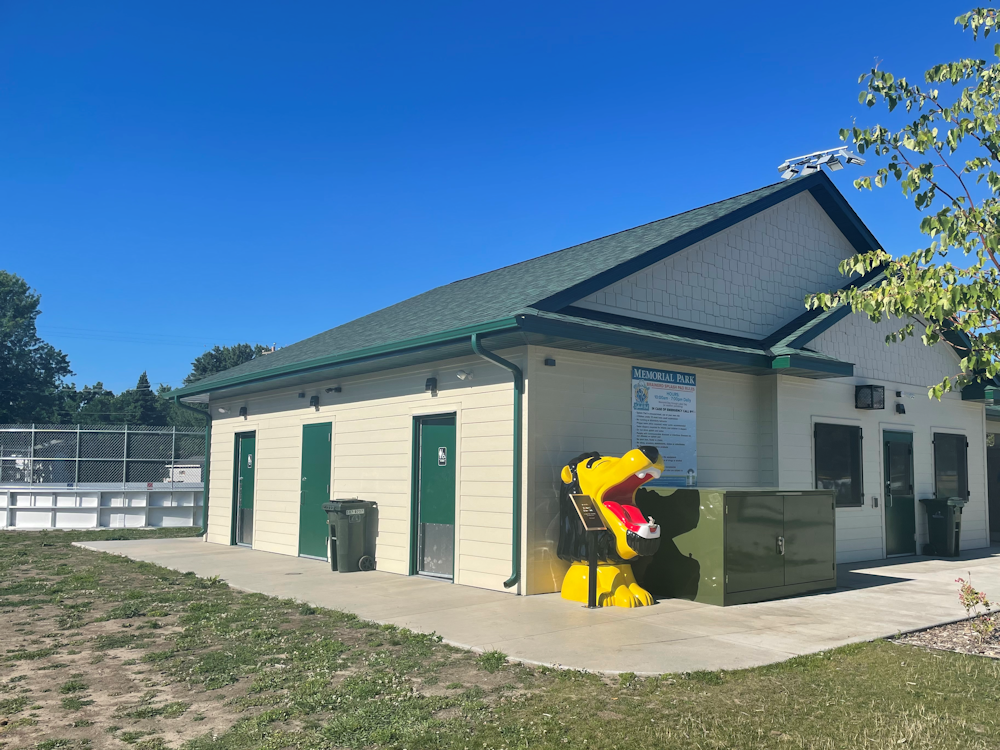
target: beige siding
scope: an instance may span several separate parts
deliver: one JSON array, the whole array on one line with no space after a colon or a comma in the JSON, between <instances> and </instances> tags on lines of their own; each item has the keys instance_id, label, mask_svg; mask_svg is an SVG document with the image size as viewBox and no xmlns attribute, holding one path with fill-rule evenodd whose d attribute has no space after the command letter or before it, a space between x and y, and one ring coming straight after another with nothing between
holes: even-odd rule
<instances>
[{"instance_id":1,"label":"beige siding","mask_svg":"<svg viewBox=\"0 0 1000 750\"><path fill-rule=\"evenodd\" d=\"M472 358L441 363L431 368L406 368L386 374L319 383L305 388L275 389L246 398L213 400L212 472L208 540L228 545L232 499L234 442L236 433L254 430L257 435L257 462L255 482L254 548L296 556L298 549L301 436L304 423L333 423L331 493L334 498L360 497L380 504L379 569L402 574L409 572L411 513L412 431L415 416L455 413L457 429L456 486L456 582L500 590L511 569L513 389L510 373L482 360ZM424 390L425 379L437 376L440 389L435 397ZM473 379L462 382L454 375L460 368L473 373ZM312 395L320 395L319 412L307 405ZM242 405L248 408L248 419L233 417ZM340 394L324 393L332 385L343 386ZM226 416L218 412L219 407L230 410ZM503 355L517 360L515 351Z\"/></svg>"},{"instance_id":2,"label":"beige siding","mask_svg":"<svg viewBox=\"0 0 1000 750\"><path fill-rule=\"evenodd\" d=\"M887 430L913 433L915 491L917 499L934 495L934 468L932 438L935 431L964 434L969 442L968 467L971 493L970 502L963 514L962 547L969 549L988 545L986 491L984 410L982 405L961 401L960 394L947 394L941 402L929 399L925 389L885 381L886 409L867 411L854 409L854 384L871 381L856 379L841 379L814 381L778 375L779 463L780 487L787 489L806 489L814 486L813 425L819 421L859 425L863 434L863 474L865 505L859 508L838 508L837 513L837 553L839 562L879 559L884 556L883 528L884 520L884 471L882 455L882 432ZM927 541L926 516L923 507L917 502L916 509L918 552ZM906 413L902 415L894 413L897 400L904 404ZM894 396L898 389L904 394L901 399ZM873 496L879 499L878 508L873 503ZM935 352L927 352L928 357L937 357Z\"/></svg>"}]
</instances>

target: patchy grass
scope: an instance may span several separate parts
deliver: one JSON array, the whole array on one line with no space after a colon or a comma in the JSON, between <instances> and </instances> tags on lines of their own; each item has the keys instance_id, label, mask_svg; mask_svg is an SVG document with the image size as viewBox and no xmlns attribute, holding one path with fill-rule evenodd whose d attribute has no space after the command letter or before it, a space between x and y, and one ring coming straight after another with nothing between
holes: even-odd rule
<instances>
[{"instance_id":1,"label":"patchy grass","mask_svg":"<svg viewBox=\"0 0 1000 750\"><path fill-rule=\"evenodd\" d=\"M818 748L992 748L1000 746L1000 663L980 657L927 651L885 642L848 647L763 668L736 672L702 672L645 679L628 673L614 677L517 665L497 651L476 655L445 646L436 638L291 601L233 591L223 582L71 547L71 540L109 537L109 532L7 532L0 543L0 624L6 637L0 651L0 747L261 750L355 748L461 749L528 748ZM116 537L163 536L173 532L113 532Z\"/></svg>"}]
</instances>

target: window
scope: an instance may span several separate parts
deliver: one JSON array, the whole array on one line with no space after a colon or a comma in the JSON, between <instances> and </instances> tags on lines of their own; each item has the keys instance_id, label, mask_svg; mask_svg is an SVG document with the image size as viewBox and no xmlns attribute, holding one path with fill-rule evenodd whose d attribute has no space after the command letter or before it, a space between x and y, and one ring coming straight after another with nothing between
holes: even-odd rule
<instances>
[{"instance_id":1,"label":"window","mask_svg":"<svg viewBox=\"0 0 1000 750\"><path fill-rule=\"evenodd\" d=\"M941 499L956 497L966 499L968 495L967 441L964 435L941 433L935 433L933 438L934 446L935 496Z\"/></svg>"},{"instance_id":2,"label":"window","mask_svg":"<svg viewBox=\"0 0 1000 750\"><path fill-rule=\"evenodd\" d=\"M845 425L817 423L814 428L816 489L834 490L836 505L840 507L855 507L863 505L863 497L861 455L862 434L860 427Z\"/></svg>"}]
</instances>

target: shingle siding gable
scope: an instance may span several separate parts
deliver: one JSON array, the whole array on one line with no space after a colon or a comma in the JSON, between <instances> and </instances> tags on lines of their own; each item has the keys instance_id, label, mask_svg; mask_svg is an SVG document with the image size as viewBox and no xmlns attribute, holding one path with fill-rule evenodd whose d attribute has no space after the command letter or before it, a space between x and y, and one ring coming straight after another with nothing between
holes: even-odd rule
<instances>
[{"instance_id":1,"label":"shingle siding gable","mask_svg":"<svg viewBox=\"0 0 1000 750\"><path fill-rule=\"evenodd\" d=\"M575 303L579 307L683 326L761 339L805 312L803 301L808 293L839 288L847 281L838 271L839 262L857 252L808 191L795 196L689 248Z\"/></svg>"},{"instance_id":2,"label":"shingle siding gable","mask_svg":"<svg viewBox=\"0 0 1000 750\"><path fill-rule=\"evenodd\" d=\"M925 346L918 336L887 345L884 338L904 325L898 318L887 318L876 324L862 314L855 313L848 316L810 342L809 348L855 365L855 377L922 387L928 387L940 382L945 376L953 376L959 372L959 358L946 341L931 347Z\"/></svg>"}]
</instances>

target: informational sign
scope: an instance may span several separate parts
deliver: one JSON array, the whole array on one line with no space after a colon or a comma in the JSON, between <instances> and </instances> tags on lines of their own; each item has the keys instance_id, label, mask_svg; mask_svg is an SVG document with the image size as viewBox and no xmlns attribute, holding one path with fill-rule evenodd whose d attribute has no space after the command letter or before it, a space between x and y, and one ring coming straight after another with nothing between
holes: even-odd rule
<instances>
[{"instance_id":1,"label":"informational sign","mask_svg":"<svg viewBox=\"0 0 1000 750\"><path fill-rule=\"evenodd\" d=\"M586 531L599 531L607 529L602 515L596 505L596 503L592 497L588 495L578 494L571 494L570 498L583 524Z\"/></svg>"},{"instance_id":2,"label":"informational sign","mask_svg":"<svg viewBox=\"0 0 1000 750\"><path fill-rule=\"evenodd\" d=\"M447 447L438 447L438 466L447 466Z\"/></svg>"},{"instance_id":3,"label":"informational sign","mask_svg":"<svg viewBox=\"0 0 1000 750\"><path fill-rule=\"evenodd\" d=\"M696 378L694 374L632 366L632 446L637 447L647 445L656 447L663 458L664 468L661 477L647 484L658 486L697 486L696 395Z\"/></svg>"}]
</instances>

